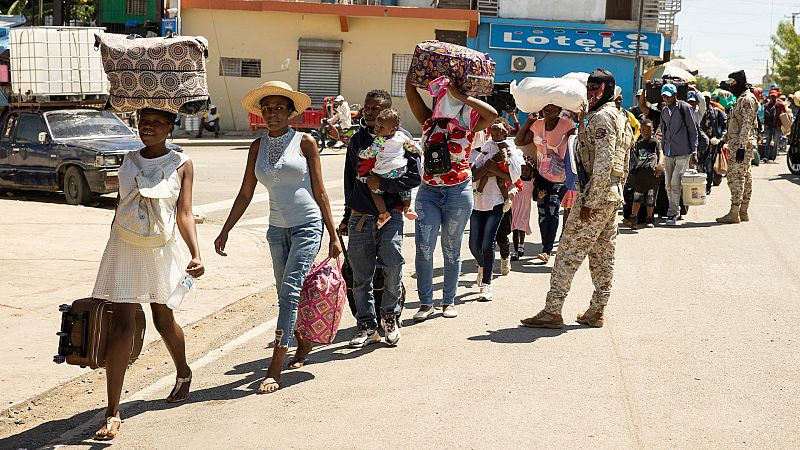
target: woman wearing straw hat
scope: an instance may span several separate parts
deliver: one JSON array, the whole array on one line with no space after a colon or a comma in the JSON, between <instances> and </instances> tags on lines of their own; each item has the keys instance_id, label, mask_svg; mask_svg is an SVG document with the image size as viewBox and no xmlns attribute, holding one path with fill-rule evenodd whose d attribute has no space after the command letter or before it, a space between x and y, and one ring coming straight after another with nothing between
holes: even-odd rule
<instances>
[{"instance_id":1,"label":"woman wearing straw hat","mask_svg":"<svg viewBox=\"0 0 800 450\"><path fill-rule=\"evenodd\" d=\"M258 393L270 393L279 389L281 372L293 332L297 340L298 349L288 368L301 368L313 345L294 333L301 287L320 248L323 232L323 223L329 234L329 256L335 259L342 251L336 235L328 197L324 185L317 144L309 135L296 132L288 124L290 118L299 114L310 106L312 100L305 94L294 90L284 82L270 81L251 91L241 101L245 109L264 118L268 132L251 144L242 185L222 230L214 242L216 252L223 257L229 232L245 212L253 197L256 185L259 181L268 189L270 210L267 236L279 300L279 311L272 359Z\"/></svg>"}]
</instances>

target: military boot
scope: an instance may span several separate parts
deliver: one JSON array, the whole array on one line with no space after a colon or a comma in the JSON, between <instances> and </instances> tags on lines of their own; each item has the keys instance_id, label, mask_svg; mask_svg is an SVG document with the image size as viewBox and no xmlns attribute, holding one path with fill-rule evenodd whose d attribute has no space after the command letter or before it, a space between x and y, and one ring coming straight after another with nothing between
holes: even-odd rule
<instances>
[{"instance_id":1,"label":"military boot","mask_svg":"<svg viewBox=\"0 0 800 450\"><path fill-rule=\"evenodd\" d=\"M604 324L604 306L591 306L583 313L578 313L576 321L579 323L598 328L602 327Z\"/></svg>"},{"instance_id":2,"label":"military boot","mask_svg":"<svg viewBox=\"0 0 800 450\"><path fill-rule=\"evenodd\" d=\"M729 212L725 215L721 217L716 219L716 222L724 224L736 224L740 223L740 206L732 204Z\"/></svg>"},{"instance_id":3,"label":"military boot","mask_svg":"<svg viewBox=\"0 0 800 450\"><path fill-rule=\"evenodd\" d=\"M742 202L740 206L739 213L739 218L741 222L748 222L749 220L748 207L749 209L749 201L747 202Z\"/></svg>"},{"instance_id":4,"label":"military boot","mask_svg":"<svg viewBox=\"0 0 800 450\"><path fill-rule=\"evenodd\" d=\"M523 326L531 328L548 328L557 329L562 328L564 324L562 315L549 313L545 310L541 310L536 316L524 319L520 321Z\"/></svg>"}]
</instances>

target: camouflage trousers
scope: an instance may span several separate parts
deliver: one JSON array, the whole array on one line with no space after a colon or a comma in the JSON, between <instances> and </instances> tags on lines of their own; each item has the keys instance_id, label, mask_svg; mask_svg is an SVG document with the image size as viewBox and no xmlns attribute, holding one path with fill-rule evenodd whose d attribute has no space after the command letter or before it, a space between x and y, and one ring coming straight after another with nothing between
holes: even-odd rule
<instances>
[{"instance_id":1,"label":"camouflage trousers","mask_svg":"<svg viewBox=\"0 0 800 450\"><path fill-rule=\"evenodd\" d=\"M588 255L590 272L595 289L590 302L592 306L607 306L612 286L615 257L615 242L618 231L615 223L619 204L614 202L593 210L594 214L590 222L583 222L580 217L583 196L579 195L568 218L556 256L550 282L550 289L547 294L545 309L548 313L560 315L566 297L570 289L574 275L584 260Z\"/></svg>"},{"instance_id":2,"label":"camouflage trousers","mask_svg":"<svg viewBox=\"0 0 800 450\"><path fill-rule=\"evenodd\" d=\"M753 158L753 148L745 149L745 156L743 162L740 163L736 161L736 151L729 152L729 156L728 171L726 176L729 188L731 192L731 204L737 206L744 202L749 202L752 194L752 185L751 162Z\"/></svg>"}]
</instances>

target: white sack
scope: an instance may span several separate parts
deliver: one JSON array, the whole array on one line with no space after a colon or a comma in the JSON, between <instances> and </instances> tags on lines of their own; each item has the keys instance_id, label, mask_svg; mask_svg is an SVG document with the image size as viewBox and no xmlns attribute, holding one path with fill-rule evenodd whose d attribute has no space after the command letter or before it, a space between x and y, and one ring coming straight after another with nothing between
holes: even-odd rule
<instances>
[{"instance_id":1,"label":"white sack","mask_svg":"<svg viewBox=\"0 0 800 450\"><path fill-rule=\"evenodd\" d=\"M580 81L584 84L584 86L588 83L588 79L590 75L589 73L583 72L571 72L566 74L561 78L570 79L576 79Z\"/></svg>"},{"instance_id":2,"label":"white sack","mask_svg":"<svg viewBox=\"0 0 800 450\"><path fill-rule=\"evenodd\" d=\"M585 85L580 80L569 78L556 78L526 77L518 84L513 80L510 86L510 91L515 100L517 107L522 111L528 113L537 113L550 103L567 110L575 112L580 111L581 107L587 102Z\"/></svg>"}]
</instances>

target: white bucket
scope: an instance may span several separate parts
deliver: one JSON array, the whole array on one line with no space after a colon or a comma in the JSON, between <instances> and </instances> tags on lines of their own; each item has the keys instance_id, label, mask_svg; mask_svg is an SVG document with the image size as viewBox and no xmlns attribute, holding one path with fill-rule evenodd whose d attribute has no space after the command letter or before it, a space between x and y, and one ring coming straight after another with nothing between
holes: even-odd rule
<instances>
[{"instance_id":1,"label":"white bucket","mask_svg":"<svg viewBox=\"0 0 800 450\"><path fill-rule=\"evenodd\" d=\"M681 180L683 203L687 206L700 206L705 204L706 196L706 185L707 181L706 174L700 173L693 169L690 169L682 175Z\"/></svg>"}]
</instances>

